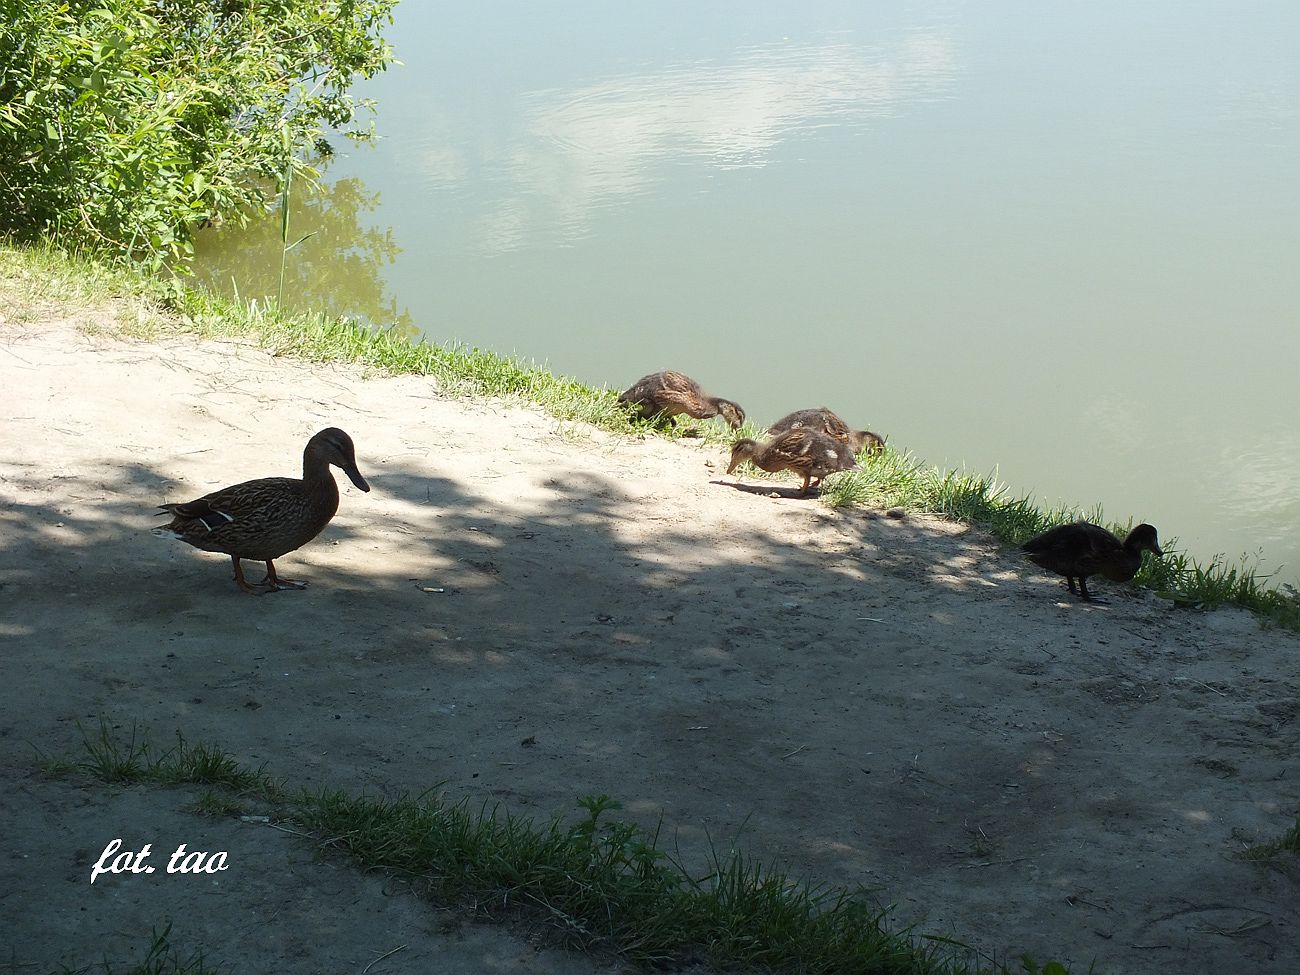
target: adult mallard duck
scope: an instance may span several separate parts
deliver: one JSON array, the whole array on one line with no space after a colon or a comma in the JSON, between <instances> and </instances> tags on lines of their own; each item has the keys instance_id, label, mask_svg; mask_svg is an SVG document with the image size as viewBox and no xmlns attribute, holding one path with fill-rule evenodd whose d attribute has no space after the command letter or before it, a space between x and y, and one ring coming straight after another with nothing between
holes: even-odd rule
<instances>
[{"instance_id":1,"label":"adult mallard duck","mask_svg":"<svg viewBox=\"0 0 1300 975\"><path fill-rule=\"evenodd\" d=\"M640 415L647 418L660 414L667 416L686 415L698 419L705 419L721 415L733 430L739 428L745 421L745 411L735 402L707 394L696 381L678 371L663 371L642 377L618 397L619 403L635 407Z\"/></svg>"},{"instance_id":2,"label":"adult mallard duck","mask_svg":"<svg viewBox=\"0 0 1300 975\"><path fill-rule=\"evenodd\" d=\"M1100 602L1088 592L1086 581L1089 576L1100 575L1117 582L1128 582L1140 568L1143 552L1148 550L1162 557L1156 529L1149 524L1140 524L1131 530L1125 540L1121 541L1104 528L1082 521L1055 527L1025 542L1022 547L1030 560L1043 568L1066 577L1069 591L1076 592L1074 579L1078 578L1078 593L1084 601Z\"/></svg>"},{"instance_id":3,"label":"adult mallard duck","mask_svg":"<svg viewBox=\"0 0 1300 975\"><path fill-rule=\"evenodd\" d=\"M768 430L769 435L775 435L794 428L803 427L822 431L834 439L847 444L855 455L865 449L870 456L883 452L886 439L869 430L852 431L842 418L826 407L796 411L781 418L771 425Z\"/></svg>"},{"instance_id":4,"label":"adult mallard duck","mask_svg":"<svg viewBox=\"0 0 1300 975\"><path fill-rule=\"evenodd\" d=\"M831 473L858 468L854 455L846 444L836 440L821 431L806 427L795 427L761 444L750 438L741 438L733 446L727 474L733 473L746 459L767 472L792 471L804 477L801 493L806 494L811 486L817 486L824 477Z\"/></svg>"},{"instance_id":5,"label":"adult mallard duck","mask_svg":"<svg viewBox=\"0 0 1300 975\"><path fill-rule=\"evenodd\" d=\"M173 521L152 531L159 535L170 535L204 551L225 553L233 559L235 583L245 592L257 592L244 578L240 559L265 561L268 576L258 585L266 591L306 586L277 577L273 560L299 548L317 536L335 515L340 495L329 466L341 467L355 486L366 493L371 489L356 467L353 441L343 430L330 427L312 436L303 453L303 479L275 477L250 480L224 488L189 502L159 505L163 512L173 515Z\"/></svg>"}]
</instances>

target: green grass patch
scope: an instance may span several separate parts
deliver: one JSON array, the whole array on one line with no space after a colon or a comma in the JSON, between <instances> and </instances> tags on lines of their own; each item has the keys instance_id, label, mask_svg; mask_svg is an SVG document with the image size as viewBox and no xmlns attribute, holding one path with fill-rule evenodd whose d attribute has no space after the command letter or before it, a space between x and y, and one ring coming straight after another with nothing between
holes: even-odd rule
<instances>
[{"instance_id":1,"label":"green grass patch","mask_svg":"<svg viewBox=\"0 0 1300 975\"><path fill-rule=\"evenodd\" d=\"M131 306L133 310L162 320L162 309L150 296L160 293L159 286L139 272L113 264L68 254L50 245L17 247L4 244L0 237L0 312L12 320L20 323L32 320L56 306L54 317L61 318L93 310L98 311L115 301Z\"/></svg>"},{"instance_id":2,"label":"green grass patch","mask_svg":"<svg viewBox=\"0 0 1300 975\"><path fill-rule=\"evenodd\" d=\"M53 301L85 310L116 300L116 328L126 334L146 338L179 332L251 342L275 354L323 362L355 363L382 373L430 376L445 394L500 397L536 404L561 421L581 422L621 435L694 436L719 447L725 470L726 450L739 436L760 437L763 431L749 423L734 433L719 421L638 419L617 403L617 390L589 386L534 364L453 342L441 344L415 340L395 329L370 329L350 320L281 312L271 304L227 299L189 287L178 278L160 279L79 257L70 257L53 248L0 246L0 311L20 322ZM821 501L832 507L866 504L938 515L986 530L1006 546L1015 546L1051 526L1082 518L1106 525L1100 509L1042 508L1028 496L1012 497L996 476L930 468L909 453L888 446L881 455L861 458L862 470L833 474L822 484ZM1176 538L1163 539L1164 559L1147 557L1134 581L1179 605L1206 609L1224 605L1244 607L1279 625L1300 631L1300 593L1289 587L1271 586L1271 578L1246 562L1230 563L1220 555L1203 564L1177 549ZM1133 523L1107 525L1122 536ZM773 476L754 471L750 464L745 476Z\"/></svg>"},{"instance_id":3,"label":"green grass patch","mask_svg":"<svg viewBox=\"0 0 1300 975\"><path fill-rule=\"evenodd\" d=\"M187 808L197 815L212 818L231 818L246 815L250 812L247 804L239 799L221 790L208 789L202 792L194 802Z\"/></svg>"},{"instance_id":4,"label":"green grass patch","mask_svg":"<svg viewBox=\"0 0 1300 975\"><path fill-rule=\"evenodd\" d=\"M1267 861L1279 859L1283 856L1300 856L1300 816L1298 816L1295 825L1276 839L1253 845L1238 854L1239 859L1254 861Z\"/></svg>"},{"instance_id":5,"label":"green grass patch","mask_svg":"<svg viewBox=\"0 0 1300 975\"><path fill-rule=\"evenodd\" d=\"M254 769L245 768L223 751L201 744L189 744L178 733L175 745L161 750L152 744L147 733L133 723L129 731L119 735L102 719L96 732L90 733L78 723L78 729L82 736L84 756L75 766L102 782L115 783L147 782L165 785L199 785L218 786L239 794L253 794L272 800L283 797L281 789L264 771L264 766Z\"/></svg>"},{"instance_id":6,"label":"green grass patch","mask_svg":"<svg viewBox=\"0 0 1300 975\"><path fill-rule=\"evenodd\" d=\"M171 944L170 937L172 926L170 921L161 932L154 930L149 947L143 959L124 968L116 968L106 960L100 964L76 969L64 967L58 975L93 975L98 972L104 975L224 975L229 969L208 965L204 960L202 952L197 950L184 956Z\"/></svg>"},{"instance_id":7,"label":"green grass patch","mask_svg":"<svg viewBox=\"0 0 1300 975\"><path fill-rule=\"evenodd\" d=\"M547 929L553 942L571 949L610 952L641 968L705 963L718 969L834 975L1011 975L1012 971L1068 974L1059 963L1039 970L1026 958L1013 970L955 941L891 928L888 915L865 890L847 891L798 880L735 849L717 850L695 870L665 851L658 833L614 817L620 805L605 795L581 798L577 818L537 822L496 804L479 806L434 794L386 800L334 791L287 793L260 768L247 769L217 747L190 744L178 735L175 746L159 752L137 728L117 735L102 721L96 735L83 734L81 769L103 782L220 783L204 790L190 810L202 815L235 815L243 808L231 792L274 796L273 819L288 823L365 869L390 872L439 905L456 907L492 920L520 919ZM183 959L170 948L165 932L156 938L144 965L127 973L207 973L200 956Z\"/></svg>"}]
</instances>

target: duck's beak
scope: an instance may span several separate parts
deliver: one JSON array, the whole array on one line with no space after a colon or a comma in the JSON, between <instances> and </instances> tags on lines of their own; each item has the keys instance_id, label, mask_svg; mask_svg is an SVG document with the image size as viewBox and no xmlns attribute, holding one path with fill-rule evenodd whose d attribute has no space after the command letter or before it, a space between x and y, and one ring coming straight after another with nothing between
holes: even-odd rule
<instances>
[{"instance_id":1,"label":"duck's beak","mask_svg":"<svg viewBox=\"0 0 1300 975\"><path fill-rule=\"evenodd\" d=\"M349 463L342 468L354 485L363 492L369 492L370 488L367 482L362 476L354 463Z\"/></svg>"},{"instance_id":2,"label":"duck's beak","mask_svg":"<svg viewBox=\"0 0 1300 975\"><path fill-rule=\"evenodd\" d=\"M1163 552L1158 544L1153 543L1152 552L1158 557L1163 557Z\"/></svg>"}]
</instances>

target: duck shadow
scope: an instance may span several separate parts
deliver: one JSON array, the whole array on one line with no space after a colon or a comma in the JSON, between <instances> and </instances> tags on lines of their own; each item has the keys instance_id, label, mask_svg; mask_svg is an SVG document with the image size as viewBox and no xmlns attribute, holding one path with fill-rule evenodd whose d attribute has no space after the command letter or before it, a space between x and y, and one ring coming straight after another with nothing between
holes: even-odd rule
<instances>
[{"instance_id":1,"label":"duck shadow","mask_svg":"<svg viewBox=\"0 0 1300 975\"><path fill-rule=\"evenodd\" d=\"M748 484L741 482L732 482L716 479L710 481L711 484L731 488L740 492L768 498L816 501L820 492L814 488L805 493L796 487L773 484Z\"/></svg>"}]
</instances>

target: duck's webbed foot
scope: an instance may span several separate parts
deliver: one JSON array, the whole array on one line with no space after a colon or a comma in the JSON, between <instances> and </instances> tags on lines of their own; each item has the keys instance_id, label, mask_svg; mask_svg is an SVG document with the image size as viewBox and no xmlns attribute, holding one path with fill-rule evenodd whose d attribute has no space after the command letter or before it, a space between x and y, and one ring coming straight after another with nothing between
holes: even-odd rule
<instances>
[{"instance_id":1,"label":"duck's webbed foot","mask_svg":"<svg viewBox=\"0 0 1300 975\"><path fill-rule=\"evenodd\" d=\"M307 587L307 583L284 579L277 576L272 560L266 560L267 574L260 584L266 592L270 592L289 589L302 590Z\"/></svg>"},{"instance_id":2,"label":"duck's webbed foot","mask_svg":"<svg viewBox=\"0 0 1300 975\"><path fill-rule=\"evenodd\" d=\"M233 578L238 587L244 592L250 594L258 594L260 590L249 584L243 574L240 558L232 556L233 566Z\"/></svg>"},{"instance_id":3,"label":"duck's webbed foot","mask_svg":"<svg viewBox=\"0 0 1300 975\"><path fill-rule=\"evenodd\" d=\"M1099 605L1108 605L1108 600L1093 596L1087 589L1085 577L1079 577L1079 593L1083 601Z\"/></svg>"}]
</instances>

